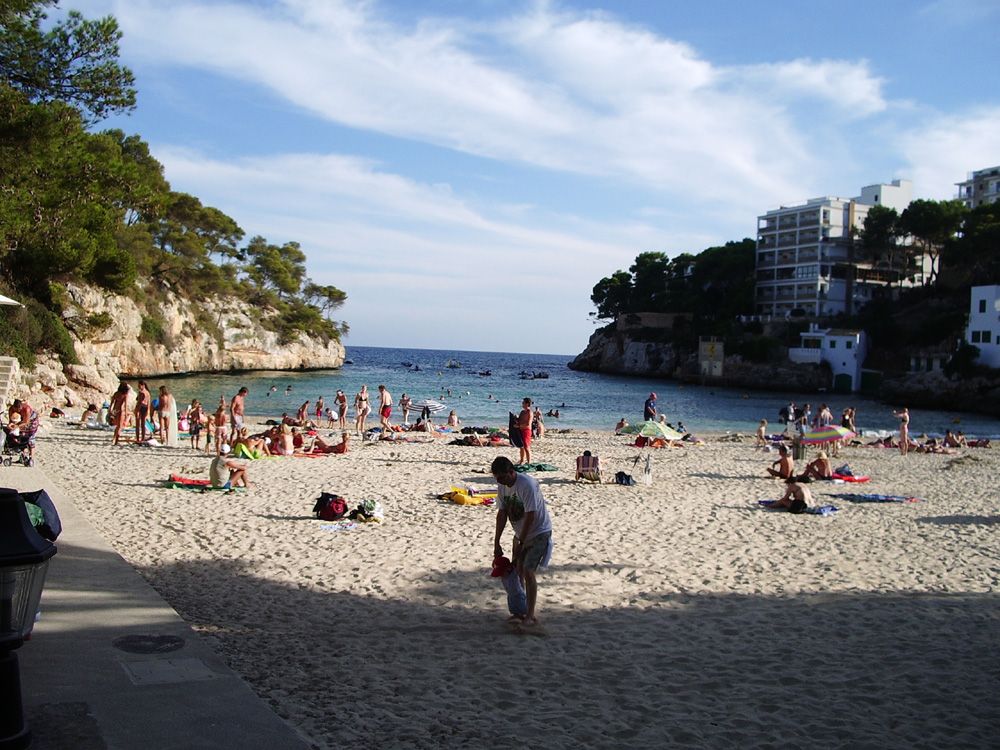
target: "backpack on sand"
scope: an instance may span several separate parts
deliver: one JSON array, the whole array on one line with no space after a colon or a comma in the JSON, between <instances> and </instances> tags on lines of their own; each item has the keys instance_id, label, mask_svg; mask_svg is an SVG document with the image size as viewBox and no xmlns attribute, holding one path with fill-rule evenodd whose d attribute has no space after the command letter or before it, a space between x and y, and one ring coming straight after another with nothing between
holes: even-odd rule
<instances>
[{"instance_id":1,"label":"backpack on sand","mask_svg":"<svg viewBox=\"0 0 1000 750\"><path fill-rule=\"evenodd\" d=\"M315 504L313 510L314 515L319 519L329 521L338 520L345 516L349 510L345 499L338 495L332 493L322 492Z\"/></svg>"}]
</instances>

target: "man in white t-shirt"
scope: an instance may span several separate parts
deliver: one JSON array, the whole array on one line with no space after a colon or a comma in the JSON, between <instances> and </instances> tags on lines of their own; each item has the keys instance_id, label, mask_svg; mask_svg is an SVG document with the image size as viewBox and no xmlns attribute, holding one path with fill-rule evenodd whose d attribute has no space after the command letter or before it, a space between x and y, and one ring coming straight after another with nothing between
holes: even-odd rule
<instances>
[{"instance_id":1,"label":"man in white t-shirt","mask_svg":"<svg viewBox=\"0 0 1000 750\"><path fill-rule=\"evenodd\" d=\"M538 482L532 477L516 472L513 464L507 457L499 456L492 462L491 471L498 484L496 526L493 555L494 559L504 554L500 543L503 532L509 519L515 535L511 558L524 582L527 599L527 612L522 621L524 625L532 626L537 625L535 610L537 595L536 571L540 567L545 567L551 556L551 521Z\"/></svg>"}]
</instances>

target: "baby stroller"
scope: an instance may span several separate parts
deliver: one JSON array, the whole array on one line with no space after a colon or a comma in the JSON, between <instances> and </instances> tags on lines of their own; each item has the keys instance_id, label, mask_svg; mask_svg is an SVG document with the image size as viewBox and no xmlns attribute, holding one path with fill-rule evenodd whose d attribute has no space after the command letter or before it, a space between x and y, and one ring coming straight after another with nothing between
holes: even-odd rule
<instances>
[{"instance_id":1,"label":"baby stroller","mask_svg":"<svg viewBox=\"0 0 1000 750\"><path fill-rule=\"evenodd\" d=\"M33 413L27 424L21 423L8 424L0 427L0 463L6 467L10 467L15 461L27 467L32 466L31 449L34 445L35 437L40 425L37 413Z\"/></svg>"}]
</instances>

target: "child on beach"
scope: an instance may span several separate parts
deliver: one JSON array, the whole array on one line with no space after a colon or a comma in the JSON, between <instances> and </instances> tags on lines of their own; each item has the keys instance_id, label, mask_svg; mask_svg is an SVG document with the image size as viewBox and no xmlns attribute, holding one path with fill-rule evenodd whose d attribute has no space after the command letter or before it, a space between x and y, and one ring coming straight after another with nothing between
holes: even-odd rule
<instances>
[{"instance_id":1,"label":"child on beach","mask_svg":"<svg viewBox=\"0 0 1000 750\"><path fill-rule=\"evenodd\" d=\"M202 420L204 413L200 401L194 399L188 412L188 427L191 443L191 447L196 450L200 450L200 437L202 426Z\"/></svg>"},{"instance_id":2,"label":"child on beach","mask_svg":"<svg viewBox=\"0 0 1000 750\"><path fill-rule=\"evenodd\" d=\"M206 421L205 432L206 439L205 452L211 452L211 447L213 438L215 431L215 414L209 414Z\"/></svg>"},{"instance_id":3,"label":"child on beach","mask_svg":"<svg viewBox=\"0 0 1000 750\"><path fill-rule=\"evenodd\" d=\"M227 432L227 422L226 405L224 396L220 398L219 404L215 413L215 431L216 451L217 455L221 455L222 447L226 442Z\"/></svg>"},{"instance_id":4,"label":"child on beach","mask_svg":"<svg viewBox=\"0 0 1000 750\"><path fill-rule=\"evenodd\" d=\"M766 419L761 419L756 434L755 448L759 448L763 447L767 444L766 433L768 423Z\"/></svg>"},{"instance_id":5,"label":"child on beach","mask_svg":"<svg viewBox=\"0 0 1000 750\"><path fill-rule=\"evenodd\" d=\"M507 622L514 623L522 622L527 613L527 603L525 590L516 568L506 556L499 556L494 559L491 577L499 577L507 594L507 602L510 615Z\"/></svg>"}]
</instances>

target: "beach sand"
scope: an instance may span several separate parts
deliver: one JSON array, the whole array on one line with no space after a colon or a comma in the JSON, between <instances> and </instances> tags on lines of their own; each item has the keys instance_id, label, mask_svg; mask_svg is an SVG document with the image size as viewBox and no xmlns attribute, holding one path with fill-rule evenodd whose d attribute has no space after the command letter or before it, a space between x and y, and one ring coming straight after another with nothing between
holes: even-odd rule
<instances>
[{"instance_id":1,"label":"beach sand","mask_svg":"<svg viewBox=\"0 0 1000 750\"><path fill-rule=\"evenodd\" d=\"M40 464L109 541L275 710L323 748L346 747L994 747L1000 723L1000 659L998 451L970 448L958 456L912 455L872 448L843 449L838 461L874 478L870 485L811 484L814 497L840 509L829 517L766 511L756 501L779 496L783 485L763 476L774 455L753 450L751 438L655 451L652 486L591 485L573 482L574 458L587 448L601 457L607 479L620 469L640 476L632 460L642 452L609 433L550 434L535 444L534 457L559 469L538 474L554 524L555 555L539 584L540 635L519 635L505 625L506 601L498 579L489 578L495 513L491 507L454 505L434 497L454 484L492 489L488 465L497 454L516 458L516 450L448 446L443 438L424 444L358 444L345 456L267 459L250 463L251 490L230 495L165 489L158 482L173 472L207 477L209 458L186 448L111 447L109 434L57 426L39 445ZM385 521L334 532L310 513L320 491L382 502ZM852 491L919 496L921 503L857 504L834 496Z\"/></svg>"}]
</instances>

